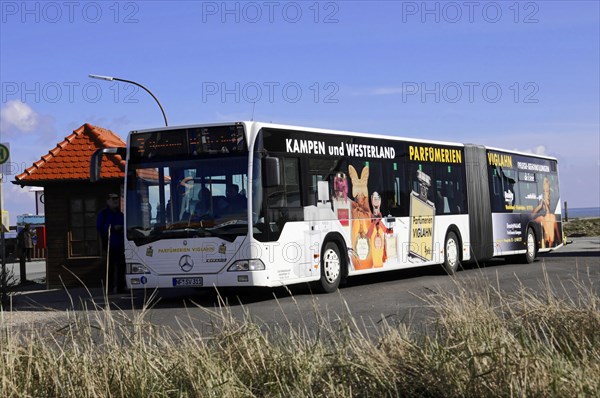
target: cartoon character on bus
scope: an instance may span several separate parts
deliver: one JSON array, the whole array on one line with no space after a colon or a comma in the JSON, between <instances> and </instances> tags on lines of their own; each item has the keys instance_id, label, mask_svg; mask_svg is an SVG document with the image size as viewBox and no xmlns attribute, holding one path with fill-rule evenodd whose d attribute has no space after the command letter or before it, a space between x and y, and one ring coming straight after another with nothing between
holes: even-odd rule
<instances>
[{"instance_id":1,"label":"cartoon character on bus","mask_svg":"<svg viewBox=\"0 0 600 398\"><path fill-rule=\"evenodd\" d=\"M362 169L360 177L354 166L349 166L349 174L352 184L352 195L355 201L351 201L352 211L352 226L351 230L354 268L359 269L378 268L382 267L386 259L385 239L387 234L391 232L384 224L381 209L382 200L380 194L375 191L370 195L368 189L369 168L367 165Z\"/></svg>"},{"instance_id":2,"label":"cartoon character on bus","mask_svg":"<svg viewBox=\"0 0 600 398\"><path fill-rule=\"evenodd\" d=\"M334 178L334 195L337 200L342 200L346 203L348 196L348 185L346 175L342 172L338 172Z\"/></svg>"},{"instance_id":3,"label":"cartoon character on bus","mask_svg":"<svg viewBox=\"0 0 600 398\"><path fill-rule=\"evenodd\" d=\"M355 269L366 269L373 267L372 256L369 239L367 235L371 222L372 214L369 205L368 180L369 176L369 167L365 166L362 170L360 177L354 167L350 164L349 169L349 175L352 182L352 195L355 200L351 202L352 210L352 225L351 229L352 247L354 253L353 262Z\"/></svg>"},{"instance_id":4,"label":"cartoon character on bus","mask_svg":"<svg viewBox=\"0 0 600 398\"><path fill-rule=\"evenodd\" d=\"M372 215L372 220L367 235L370 239L370 245L372 252L373 268L380 268L386 260L385 236L391 232L383 223L383 216L381 210L381 195L376 191L371 195Z\"/></svg>"}]
</instances>

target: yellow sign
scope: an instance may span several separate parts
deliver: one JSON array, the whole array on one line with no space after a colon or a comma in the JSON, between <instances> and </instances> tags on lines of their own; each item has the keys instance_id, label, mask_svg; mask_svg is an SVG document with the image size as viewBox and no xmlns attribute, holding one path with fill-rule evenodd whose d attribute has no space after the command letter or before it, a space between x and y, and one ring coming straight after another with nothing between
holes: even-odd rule
<instances>
[{"instance_id":1,"label":"yellow sign","mask_svg":"<svg viewBox=\"0 0 600 398\"><path fill-rule=\"evenodd\" d=\"M158 251L159 254L172 253L179 253L202 252L214 252L215 248L211 246L205 246L203 247L177 247L159 248Z\"/></svg>"},{"instance_id":2,"label":"yellow sign","mask_svg":"<svg viewBox=\"0 0 600 398\"><path fill-rule=\"evenodd\" d=\"M411 214L410 235L410 254L418 257L423 260L428 261L432 260L433 256L434 222L435 209L433 205L423 201L416 194L412 193L410 203Z\"/></svg>"},{"instance_id":3,"label":"yellow sign","mask_svg":"<svg viewBox=\"0 0 600 398\"><path fill-rule=\"evenodd\" d=\"M487 157L488 155L488 161L489 165L493 166L497 166L505 168L512 168L513 166L512 156L510 155L491 152L488 152Z\"/></svg>"},{"instance_id":4,"label":"yellow sign","mask_svg":"<svg viewBox=\"0 0 600 398\"><path fill-rule=\"evenodd\" d=\"M7 210L2 210L1 215L2 226L3 226L5 232L8 232L9 230L10 224L9 211Z\"/></svg>"},{"instance_id":5,"label":"yellow sign","mask_svg":"<svg viewBox=\"0 0 600 398\"><path fill-rule=\"evenodd\" d=\"M462 151L454 148L443 148L428 146L419 146L409 145L409 159L412 161L439 162L444 163L462 163Z\"/></svg>"}]
</instances>

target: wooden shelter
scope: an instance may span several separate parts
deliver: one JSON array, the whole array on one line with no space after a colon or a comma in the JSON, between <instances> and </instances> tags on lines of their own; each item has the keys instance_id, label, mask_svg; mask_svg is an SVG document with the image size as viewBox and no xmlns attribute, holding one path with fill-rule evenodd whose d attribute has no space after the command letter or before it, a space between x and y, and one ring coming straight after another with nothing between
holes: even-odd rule
<instances>
[{"instance_id":1,"label":"wooden shelter","mask_svg":"<svg viewBox=\"0 0 600 398\"><path fill-rule=\"evenodd\" d=\"M126 161L117 155L105 155L102 166L100 182L90 183L90 158L97 149L109 147L126 147L125 142L112 131L95 126L86 123L74 131L30 167L16 177L13 183L22 186L39 186L44 188L44 203L47 245L47 287L80 286L82 282L89 287L100 286L104 273L100 241L96 228L96 219L98 212L106 206L106 196L113 191L122 193Z\"/></svg>"}]
</instances>

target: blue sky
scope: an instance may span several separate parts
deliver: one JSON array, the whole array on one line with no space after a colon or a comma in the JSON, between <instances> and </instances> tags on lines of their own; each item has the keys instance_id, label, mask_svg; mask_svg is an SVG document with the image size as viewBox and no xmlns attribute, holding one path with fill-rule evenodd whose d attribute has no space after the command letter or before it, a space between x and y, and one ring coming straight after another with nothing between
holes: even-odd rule
<instances>
[{"instance_id":1,"label":"blue sky","mask_svg":"<svg viewBox=\"0 0 600 398\"><path fill-rule=\"evenodd\" d=\"M254 105L255 120L473 143L557 156L561 174L561 197L572 207L600 206L600 80L600 10L598 1L449 2L363 1L250 2L150 1L42 2L2 1L0 22L1 142L10 142L15 172L21 172L86 121L113 130L124 138L129 130L163 125L162 115L151 97L124 84L88 79L87 74L111 75L140 82L150 88L163 104L171 125L250 119ZM17 214L35 212L33 195L5 181L4 198L13 222Z\"/></svg>"}]
</instances>

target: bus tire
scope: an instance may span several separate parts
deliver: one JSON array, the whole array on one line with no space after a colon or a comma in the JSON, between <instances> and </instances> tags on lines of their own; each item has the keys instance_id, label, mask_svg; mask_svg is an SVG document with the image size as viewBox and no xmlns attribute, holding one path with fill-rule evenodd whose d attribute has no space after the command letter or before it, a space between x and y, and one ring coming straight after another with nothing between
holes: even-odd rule
<instances>
[{"instance_id":1,"label":"bus tire","mask_svg":"<svg viewBox=\"0 0 600 398\"><path fill-rule=\"evenodd\" d=\"M343 262L338 245L331 241L326 243L321 256L321 276L318 284L318 288L321 292L328 293L335 292L339 286L342 274L342 270Z\"/></svg>"},{"instance_id":2,"label":"bus tire","mask_svg":"<svg viewBox=\"0 0 600 398\"><path fill-rule=\"evenodd\" d=\"M527 231L526 240L526 252L522 255L521 260L524 263L528 264L533 263L536 257L537 253L537 245L535 233L530 226Z\"/></svg>"},{"instance_id":3,"label":"bus tire","mask_svg":"<svg viewBox=\"0 0 600 398\"><path fill-rule=\"evenodd\" d=\"M444 258L443 267L447 274L454 275L458 270L461 264L460 259L459 249L460 245L456 233L452 231L449 231L446 236L444 247Z\"/></svg>"}]
</instances>

